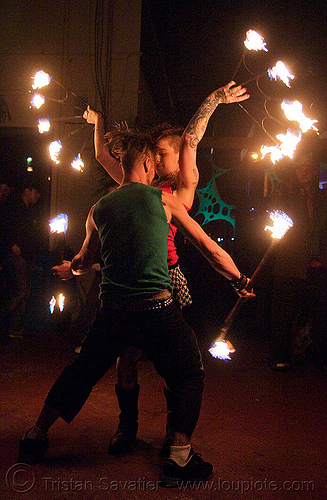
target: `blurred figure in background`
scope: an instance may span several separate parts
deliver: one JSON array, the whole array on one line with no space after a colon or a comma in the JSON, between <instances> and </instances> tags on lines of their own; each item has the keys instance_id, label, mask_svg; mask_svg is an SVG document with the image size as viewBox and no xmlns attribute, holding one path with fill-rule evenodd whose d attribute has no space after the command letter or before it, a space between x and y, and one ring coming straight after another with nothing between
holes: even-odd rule
<instances>
[{"instance_id":1,"label":"blurred figure in background","mask_svg":"<svg viewBox=\"0 0 327 500\"><path fill-rule=\"evenodd\" d=\"M38 218L37 208L37 204L41 196L41 191L39 185L33 182L26 182L23 186L19 194L15 195L7 204L3 212L3 229L6 234L7 259L9 259L13 267L14 276L10 294L9 311L10 316L9 321L9 337L24 337L24 316L27 299L30 293L32 281L32 276L36 257L40 251L42 244L42 227Z\"/></svg>"},{"instance_id":2,"label":"blurred figure in background","mask_svg":"<svg viewBox=\"0 0 327 500\"><path fill-rule=\"evenodd\" d=\"M314 364L320 368L326 368L327 364L327 250L327 191L319 188L319 179L320 167L318 159L314 153L308 154L299 153L294 161L289 178L280 184L274 193L273 200L274 209L282 209L293 219L294 225L279 243L274 254L271 318L271 342L270 365L273 370L286 371L291 368L291 364L299 355L309 354ZM308 345L305 353L301 351L301 332L306 332L306 339L302 338Z\"/></svg>"},{"instance_id":3,"label":"blurred figure in background","mask_svg":"<svg viewBox=\"0 0 327 500\"><path fill-rule=\"evenodd\" d=\"M0 180L0 343L7 343L9 323L9 302L10 292L13 280L13 267L9 257L11 253L10 245L7 237L6 224L6 211L13 188L12 183L7 178L3 177Z\"/></svg>"}]
</instances>

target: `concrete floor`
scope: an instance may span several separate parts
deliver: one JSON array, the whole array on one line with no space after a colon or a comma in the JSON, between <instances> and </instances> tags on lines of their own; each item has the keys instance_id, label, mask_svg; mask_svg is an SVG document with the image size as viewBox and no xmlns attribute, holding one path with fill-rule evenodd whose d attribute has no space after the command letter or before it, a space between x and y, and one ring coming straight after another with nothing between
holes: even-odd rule
<instances>
[{"instance_id":1,"label":"concrete floor","mask_svg":"<svg viewBox=\"0 0 327 500\"><path fill-rule=\"evenodd\" d=\"M118 408L114 392L115 370L111 369L96 387L81 412L70 426L59 420L50 431L50 447L45 461L42 465L28 466L17 463L17 446L22 433L34 423L48 390L61 370L75 355L76 339L65 332L36 332L27 339L10 339L9 344L1 347L1 452L0 499L32 499L43 500L66 499L161 499L188 500L201 498L240 500L276 500L293 499L323 500L327 499L326 419L327 401L326 397L327 377L307 362L298 365L289 373L273 373L267 365L267 340L249 328L252 320L250 315L247 328L238 329L236 325L231 339L237 349L228 363L212 358L208 351L211 342L206 335L199 336L206 372L203 404L200 419L193 438L193 447L214 464L213 480L196 488L192 485L180 490L164 488L158 484L163 461L157 456L164 436L165 420L165 404L162 391L163 384L150 362L141 362L139 370L139 381L141 386L138 442L134 451L121 457L112 457L107 454L107 445L117 426Z\"/></svg>"}]
</instances>

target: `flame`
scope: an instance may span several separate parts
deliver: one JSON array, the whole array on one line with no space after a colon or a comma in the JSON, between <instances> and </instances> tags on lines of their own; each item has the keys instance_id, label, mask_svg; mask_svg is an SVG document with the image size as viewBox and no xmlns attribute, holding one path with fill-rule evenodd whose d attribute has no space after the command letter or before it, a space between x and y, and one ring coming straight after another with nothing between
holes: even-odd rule
<instances>
[{"instance_id":1,"label":"flame","mask_svg":"<svg viewBox=\"0 0 327 500\"><path fill-rule=\"evenodd\" d=\"M222 340L220 341L218 340L213 343L212 343L211 347L209 351L213 357L221 359L226 361L231 359L229 355L230 353L234 353L235 351L234 347L233 346L229 341Z\"/></svg>"},{"instance_id":2,"label":"flame","mask_svg":"<svg viewBox=\"0 0 327 500\"><path fill-rule=\"evenodd\" d=\"M64 309L65 296L61 293L60 292L58 299L58 304L60 312L62 312Z\"/></svg>"},{"instance_id":3,"label":"flame","mask_svg":"<svg viewBox=\"0 0 327 500\"><path fill-rule=\"evenodd\" d=\"M282 239L285 235L288 230L293 226L293 221L285 212L278 210L270 212L269 213L270 218L273 222L273 226L265 226L265 231L267 230L271 231L271 237L274 239Z\"/></svg>"},{"instance_id":4,"label":"flame","mask_svg":"<svg viewBox=\"0 0 327 500\"><path fill-rule=\"evenodd\" d=\"M279 145L269 147L267 146L261 146L260 150L261 154L263 159L267 154L270 154L271 162L275 163L285 157L293 158L297 145L301 141L302 137L301 131L295 131L295 132L290 129L288 129L286 134L279 134L275 137L280 141Z\"/></svg>"},{"instance_id":5,"label":"flame","mask_svg":"<svg viewBox=\"0 0 327 500\"><path fill-rule=\"evenodd\" d=\"M291 121L297 121L303 133L307 132L310 128L318 133L318 129L314 125L314 123L317 123L317 120L311 120L310 118L306 117L302 110L303 106L300 102L296 100L292 102L286 99L285 98L281 104L281 108L284 112L287 119Z\"/></svg>"},{"instance_id":6,"label":"flame","mask_svg":"<svg viewBox=\"0 0 327 500\"><path fill-rule=\"evenodd\" d=\"M78 154L73 160L71 163L71 166L75 169L81 172L83 172L84 168L84 163L81 157L80 153L78 153Z\"/></svg>"},{"instance_id":7,"label":"flame","mask_svg":"<svg viewBox=\"0 0 327 500\"><path fill-rule=\"evenodd\" d=\"M63 213L61 213L49 221L50 231L52 233L66 233L68 226L68 215Z\"/></svg>"},{"instance_id":8,"label":"flame","mask_svg":"<svg viewBox=\"0 0 327 500\"><path fill-rule=\"evenodd\" d=\"M45 100L44 96L40 94L36 93L34 93L34 94L30 102L31 102L32 107L34 107L37 109L38 109L44 104Z\"/></svg>"},{"instance_id":9,"label":"flame","mask_svg":"<svg viewBox=\"0 0 327 500\"><path fill-rule=\"evenodd\" d=\"M42 70L41 70L37 72L33 78L34 79L34 83L32 86L33 89L37 89L49 85L52 77L47 73L46 73Z\"/></svg>"},{"instance_id":10,"label":"flame","mask_svg":"<svg viewBox=\"0 0 327 500\"><path fill-rule=\"evenodd\" d=\"M278 61L274 67L267 70L270 79L273 80L280 80L284 82L287 87L290 87L290 83L289 81L290 79L294 79L294 75L291 74L285 65L282 61Z\"/></svg>"},{"instance_id":11,"label":"flame","mask_svg":"<svg viewBox=\"0 0 327 500\"><path fill-rule=\"evenodd\" d=\"M276 161L280 161L283 157L283 156L279 147L280 146L261 146L260 151L262 156L260 157L263 158L267 155L270 154L271 161L272 161L275 165Z\"/></svg>"},{"instance_id":12,"label":"flame","mask_svg":"<svg viewBox=\"0 0 327 500\"><path fill-rule=\"evenodd\" d=\"M49 118L40 118L38 121L38 129L41 134L50 130L50 122Z\"/></svg>"},{"instance_id":13,"label":"flame","mask_svg":"<svg viewBox=\"0 0 327 500\"><path fill-rule=\"evenodd\" d=\"M49 148L50 157L54 163L59 164L60 162L58 158L59 158L61 152L62 146L61 142L62 141L58 140L50 143Z\"/></svg>"},{"instance_id":14,"label":"flame","mask_svg":"<svg viewBox=\"0 0 327 500\"><path fill-rule=\"evenodd\" d=\"M61 313L64 309L65 296L61 293L60 293L58 297L58 304L59 310ZM53 314L55 309L57 302L56 298L53 295L49 303L49 309L51 314Z\"/></svg>"},{"instance_id":15,"label":"flame","mask_svg":"<svg viewBox=\"0 0 327 500\"><path fill-rule=\"evenodd\" d=\"M281 142L280 147L283 156L287 156L291 158L293 158L294 153L296 149L298 143L301 141L302 137L302 133L299 131L294 132L290 129L288 129L286 135L280 134L276 135L276 138Z\"/></svg>"},{"instance_id":16,"label":"flame","mask_svg":"<svg viewBox=\"0 0 327 500\"><path fill-rule=\"evenodd\" d=\"M54 296L53 295L49 303L49 309L51 314L53 314L55 308L56 302L56 300Z\"/></svg>"},{"instance_id":17,"label":"flame","mask_svg":"<svg viewBox=\"0 0 327 500\"><path fill-rule=\"evenodd\" d=\"M260 34L253 30L248 30L246 33L246 38L244 42L245 47L249 50L254 50L258 51L260 50L269 51L266 47L266 43L265 43L263 38Z\"/></svg>"}]
</instances>

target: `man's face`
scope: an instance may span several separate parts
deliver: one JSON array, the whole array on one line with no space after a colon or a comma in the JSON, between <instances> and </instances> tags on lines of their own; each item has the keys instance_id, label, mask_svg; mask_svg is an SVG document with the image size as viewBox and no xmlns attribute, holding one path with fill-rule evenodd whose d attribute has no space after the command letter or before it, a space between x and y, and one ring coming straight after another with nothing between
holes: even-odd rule
<instances>
[{"instance_id":1,"label":"man's face","mask_svg":"<svg viewBox=\"0 0 327 500\"><path fill-rule=\"evenodd\" d=\"M176 171L179 169L179 153L175 152L173 147L167 138L159 139L157 146L156 165L156 173L160 178L166 175Z\"/></svg>"}]
</instances>

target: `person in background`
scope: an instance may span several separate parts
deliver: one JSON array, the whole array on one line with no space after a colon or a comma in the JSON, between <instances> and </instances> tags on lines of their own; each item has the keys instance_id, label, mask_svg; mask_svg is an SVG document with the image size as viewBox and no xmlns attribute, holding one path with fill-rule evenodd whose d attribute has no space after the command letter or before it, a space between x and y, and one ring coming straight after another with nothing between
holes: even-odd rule
<instances>
[{"instance_id":1,"label":"person in background","mask_svg":"<svg viewBox=\"0 0 327 500\"><path fill-rule=\"evenodd\" d=\"M11 195L13 191L13 184L5 177L0 177L0 342L4 344L8 343L9 313L9 301L12 283L14 278L13 269L10 258L11 252L10 245L7 239L7 229L6 225L7 207Z\"/></svg>"},{"instance_id":2,"label":"person in background","mask_svg":"<svg viewBox=\"0 0 327 500\"><path fill-rule=\"evenodd\" d=\"M273 280L271 303L271 342L269 363L271 368L278 371L288 371L299 354L297 346L300 331L310 330L310 345L306 354L311 353L312 361L320 368L327 368L327 334L326 330L327 320L327 191L319 188L319 175L320 169L318 157L313 152L307 153L299 152L295 158L288 177L277 188L272 199L274 209L281 209L292 218L294 225L279 243L275 250L272 270Z\"/></svg>"},{"instance_id":3,"label":"person in background","mask_svg":"<svg viewBox=\"0 0 327 500\"><path fill-rule=\"evenodd\" d=\"M24 337L24 317L26 306L26 302L31 290L33 271L36 257L40 250L42 245L41 228L36 208L41 195L41 191L39 185L33 182L27 181L23 186L19 194L13 196L9 203L5 207L3 215L4 219L4 229L6 233L6 244L8 252L7 256L10 260L14 270L14 278L11 289L9 308L10 319L9 320L9 337Z\"/></svg>"},{"instance_id":4,"label":"person in background","mask_svg":"<svg viewBox=\"0 0 327 500\"><path fill-rule=\"evenodd\" d=\"M189 211L192 206L199 177L196 159L197 147L205 132L210 118L218 105L240 102L249 98L245 88L237 85L232 81L226 85L212 92L204 101L191 119L185 129L178 127L173 127L162 124L152 129L151 133L156 141L157 147L155 168L157 173L153 185L175 196ZM116 454L126 451L135 443L138 426L138 400L140 387L138 383L138 364L141 354L134 346L130 346L119 358L116 365L117 377L116 392L120 409L118 430L111 439L109 445L109 453ZM96 158L112 178L120 185L123 174L120 162L109 153L106 138L110 137L110 133L106 136L104 128L104 121L100 113L95 112L89 106L83 115L87 122L95 125L94 140ZM168 239L168 264L174 298L181 309L189 306L192 302L186 279L179 266L179 259L175 242L177 228L171 223ZM160 454L163 458L168 455L171 440L169 419L170 411L170 399L167 387L165 387L168 414L167 433Z\"/></svg>"},{"instance_id":5,"label":"person in background","mask_svg":"<svg viewBox=\"0 0 327 500\"><path fill-rule=\"evenodd\" d=\"M100 298L101 306L79 354L70 365L65 368L52 387L35 425L22 436L19 447L19 462L31 463L42 460L48 446L47 432L60 416L67 422L71 422L81 409L95 385L115 362L128 346L132 345L144 352L164 381L171 395L171 416L170 421L172 436L170 455L163 467L162 480L166 486L178 486L182 480L202 481L212 477L213 467L194 451L190 441L199 416L202 398L204 372L200 351L192 328L187 325L181 312L173 299L167 262L167 240L171 221L192 242L217 271L229 280L239 295L249 299L255 295L246 289L250 281L238 270L230 255L214 242L188 214L181 202L173 195L151 186L155 173L156 144L148 136L135 132L118 130L112 134L109 144L110 149L120 160L124 174L120 187L102 198L90 209L86 224L86 236L80 251L72 260L71 271L77 274L85 273L91 265L99 245L103 262Z\"/></svg>"}]
</instances>

